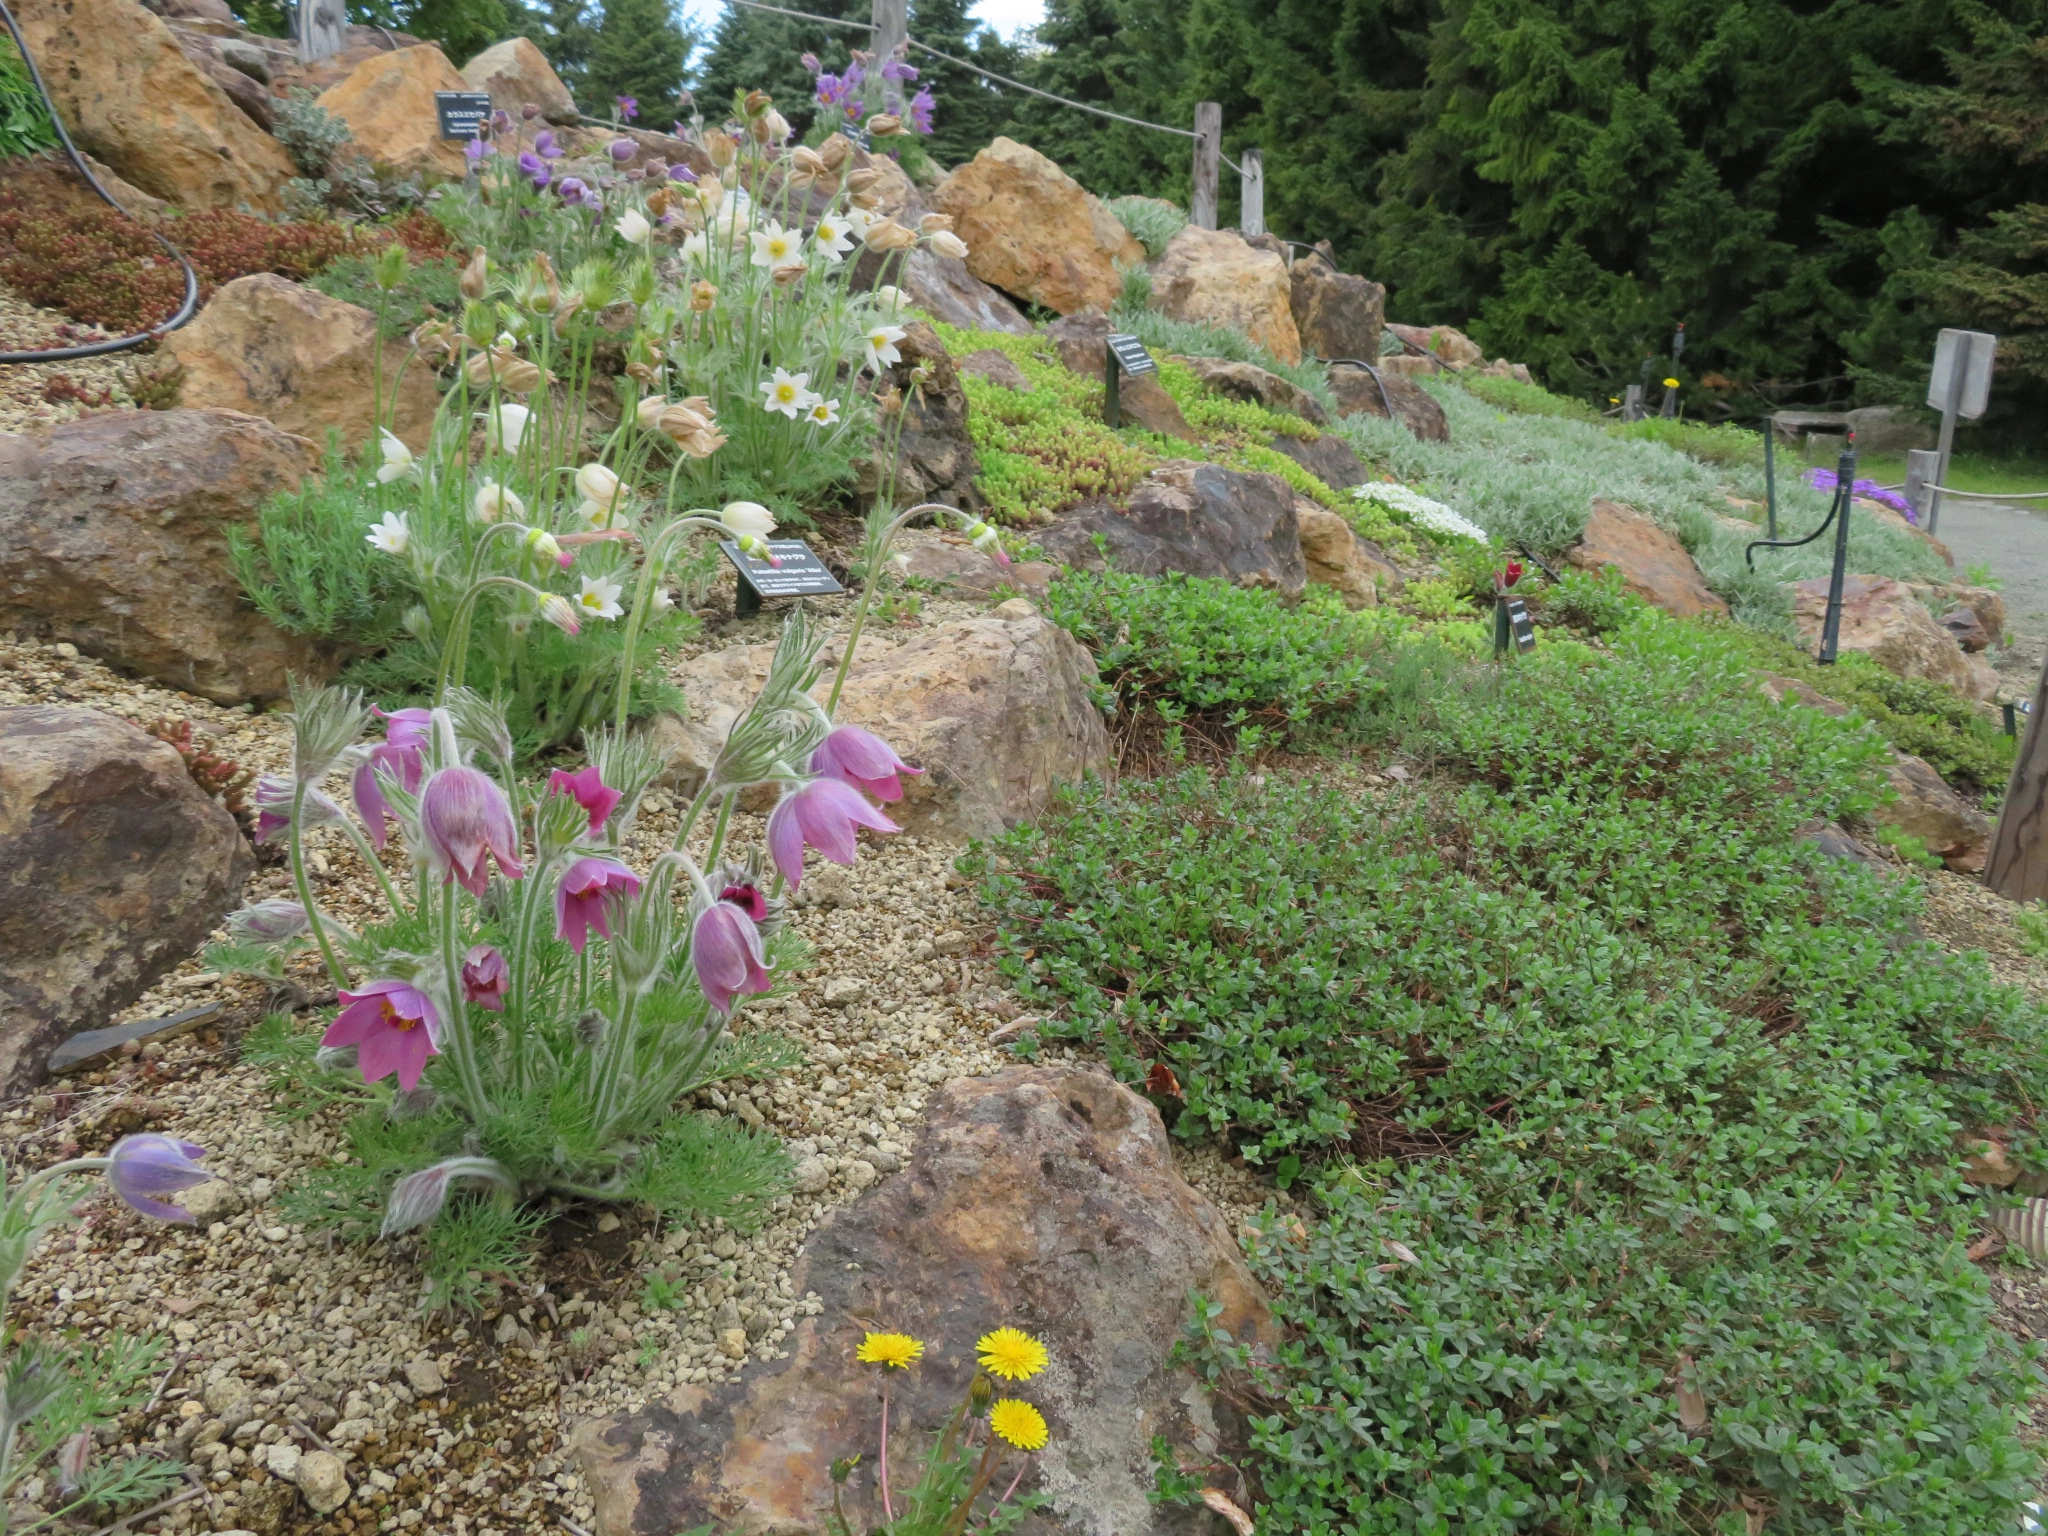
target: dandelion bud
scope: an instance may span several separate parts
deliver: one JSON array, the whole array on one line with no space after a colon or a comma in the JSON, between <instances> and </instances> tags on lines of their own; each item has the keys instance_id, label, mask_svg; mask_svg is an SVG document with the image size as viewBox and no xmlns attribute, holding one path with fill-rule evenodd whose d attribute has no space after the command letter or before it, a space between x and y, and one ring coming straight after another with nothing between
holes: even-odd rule
<instances>
[{"instance_id":1,"label":"dandelion bud","mask_svg":"<svg viewBox=\"0 0 2048 1536\"><path fill-rule=\"evenodd\" d=\"M543 600L541 607L541 617L571 637L580 633L580 622L574 606L565 598L557 594L549 594Z\"/></svg>"},{"instance_id":2,"label":"dandelion bud","mask_svg":"<svg viewBox=\"0 0 2048 1536\"><path fill-rule=\"evenodd\" d=\"M817 147L816 153L827 170L837 173L846 162L852 152L853 144L844 134L835 132Z\"/></svg>"},{"instance_id":3,"label":"dandelion bud","mask_svg":"<svg viewBox=\"0 0 2048 1536\"><path fill-rule=\"evenodd\" d=\"M719 292L718 288L708 281L699 279L691 285L689 308L693 313L707 313L713 308Z\"/></svg>"},{"instance_id":4,"label":"dandelion bud","mask_svg":"<svg viewBox=\"0 0 2048 1536\"><path fill-rule=\"evenodd\" d=\"M458 286L465 299L480 300L486 291L489 269L488 258L484 247L479 246L474 249L472 257L459 278Z\"/></svg>"},{"instance_id":5,"label":"dandelion bud","mask_svg":"<svg viewBox=\"0 0 2048 1536\"><path fill-rule=\"evenodd\" d=\"M836 1484L842 1485L846 1483L852 1472L862 1458L857 1454L851 1457L837 1459L830 1465L830 1479Z\"/></svg>"},{"instance_id":6,"label":"dandelion bud","mask_svg":"<svg viewBox=\"0 0 2048 1536\"><path fill-rule=\"evenodd\" d=\"M957 235L945 229L929 237L930 248L940 255L963 260L969 255L969 246Z\"/></svg>"},{"instance_id":7,"label":"dandelion bud","mask_svg":"<svg viewBox=\"0 0 2048 1536\"><path fill-rule=\"evenodd\" d=\"M703 135L703 144L707 155L714 166L722 170L735 162L738 151L737 141L721 130L710 130Z\"/></svg>"},{"instance_id":8,"label":"dandelion bud","mask_svg":"<svg viewBox=\"0 0 2048 1536\"><path fill-rule=\"evenodd\" d=\"M977 1415L985 1413L994 1399L994 1385L985 1373L977 1372L970 1385L969 1392L969 1399L972 1411Z\"/></svg>"},{"instance_id":9,"label":"dandelion bud","mask_svg":"<svg viewBox=\"0 0 2048 1536\"><path fill-rule=\"evenodd\" d=\"M877 138L902 134L906 131L900 117L893 114L883 113L870 118L867 125L871 136Z\"/></svg>"},{"instance_id":10,"label":"dandelion bud","mask_svg":"<svg viewBox=\"0 0 2048 1536\"><path fill-rule=\"evenodd\" d=\"M913 231L890 218L883 218L869 226L864 240L870 249L883 252L905 249L915 244L918 237Z\"/></svg>"}]
</instances>

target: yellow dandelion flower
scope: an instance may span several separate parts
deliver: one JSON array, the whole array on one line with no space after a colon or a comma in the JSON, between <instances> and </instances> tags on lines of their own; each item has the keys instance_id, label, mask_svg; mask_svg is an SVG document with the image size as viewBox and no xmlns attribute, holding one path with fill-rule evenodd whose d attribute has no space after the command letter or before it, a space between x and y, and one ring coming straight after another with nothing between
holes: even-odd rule
<instances>
[{"instance_id":1,"label":"yellow dandelion flower","mask_svg":"<svg viewBox=\"0 0 2048 1536\"><path fill-rule=\"evenodd\" d=\"M925 1346L921 1341L902 1333L882 1333L868 1332L857 1350L857 1359L864 1363L880 1364L886 1368L906 1368L921 1357Z\"/></svg>"},{"instance_id":2,"label":"yellow dandelion flower","mask_svg":"<svg viewBox=\"0 0 2048 1536\"><path fill-rule=\"evenodd\" d=\"M1679 387L1679 380L1675 378L1666 378L1663 382L1665 387L1674 389Z\"/></svg>"},{"instance_id":3,"label":"yellow dandelion flower","mask_svg":"<svg viewBox=\"0 0 2048 1536\"><path fill-rule=\"evenodd\" d=\"M1014 1399L1001 1399L991 1407L989 1422L991 1431L1009 1444L1028 1452L1037 1451L1047 1444L1049 1436L1047 1422L1037 1408L1026 1402Z\"/></svg>"},{"instance_id":4,"label":"yellow dandelion flower","mask_svg":"<svg viewBox=\"0 0 2048 1536\"><path fill-rule=\"evenodd\" d=\"M979 1364L993 1375L1012 1381L1028 1380L1044 1368L1049 1360L1048 1350L1041 1342L1017 1329L1005 1327L991 1332L977 1341Z\"/></svg>"}]
</instances>

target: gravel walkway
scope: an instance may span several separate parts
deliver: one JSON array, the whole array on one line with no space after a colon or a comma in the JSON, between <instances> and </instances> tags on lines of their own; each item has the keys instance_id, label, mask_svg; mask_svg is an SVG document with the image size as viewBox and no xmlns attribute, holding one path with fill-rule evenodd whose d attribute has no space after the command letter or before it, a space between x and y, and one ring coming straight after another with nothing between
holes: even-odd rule
<instances>
[{"instance_id":1,"label":"gravel walkway","mask_svg":"<svg viewBox=\"0 0 2048 1536\"><path fill-rule=\"evenodd\" d=\"M65 421L91 410L134 405L122 376L134 367L140 354L132 350L106 357L44 364L0 365L0 432L20 432ZM72 321L58 312L36 308L0 284L0 350L25 350L51 346L80 345L107 338L107 332Z\"/></svg>"}]
</instances>

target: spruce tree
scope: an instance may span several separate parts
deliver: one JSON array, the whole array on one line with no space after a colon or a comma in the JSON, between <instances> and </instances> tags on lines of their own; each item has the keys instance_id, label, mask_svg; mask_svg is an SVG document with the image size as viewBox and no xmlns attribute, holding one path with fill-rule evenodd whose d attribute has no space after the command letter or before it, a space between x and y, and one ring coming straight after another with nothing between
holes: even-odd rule
<instances>
[{"instance_id":1,"label":"spruce tree","mask_svg":"<svg viewBox=\"0 0 2048 1536\"><path fill-rule=\"evenodd\" d=\"M674 118L692 53L701 39L694 30L686 30L677 20L673 0L603 0L583 76L584 94L578 101L587 114L609 116L618 97L634 98L641 124L665 131Z\"/></svg>"}]
</instances>

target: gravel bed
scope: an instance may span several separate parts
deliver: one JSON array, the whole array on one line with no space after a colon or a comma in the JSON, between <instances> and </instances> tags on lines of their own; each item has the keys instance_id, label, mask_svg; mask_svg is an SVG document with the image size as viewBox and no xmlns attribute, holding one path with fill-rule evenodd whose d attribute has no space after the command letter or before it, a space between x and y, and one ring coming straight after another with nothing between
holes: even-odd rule
<instances>
[{"instance_id":1,"label":"gravel bed","mask_svg":"<svg viewBox=\"0 0 2048 1536\"><path fill-rule=\"evenodd\" d=\"M103 357L41 364L0 365L0 431L21 432L70 420L92 409L131 408L135 405L121 376L135 365L138 353L131 351ZM0 284L0 350L24 350L49 346L76 345L109 338L107 332L71 320L59 312L38 308Z\"/></svg>"}]
</instances>

